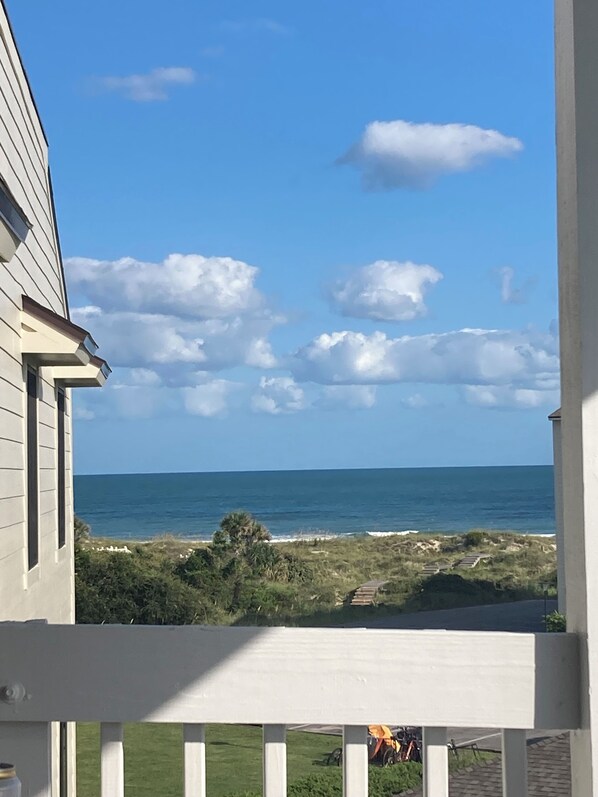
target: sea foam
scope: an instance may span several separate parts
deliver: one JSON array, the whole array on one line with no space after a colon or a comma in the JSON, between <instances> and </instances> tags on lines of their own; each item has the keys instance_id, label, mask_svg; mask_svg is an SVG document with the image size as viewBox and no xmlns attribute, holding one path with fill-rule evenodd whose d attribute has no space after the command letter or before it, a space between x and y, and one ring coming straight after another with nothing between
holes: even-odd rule
<instances>
[{"instance_id":1,"label":"sea foam","mask_svg":"<svg viewBox=\"0 0 598 797\"><path fill-rule=\"evenodd\" d=\"M369 536L375 537L398 536L403 536L413 534L418 534L421 532L418 530L404 530L402 531L368 531L365 533Z\"/></svg>"}]
</instances>

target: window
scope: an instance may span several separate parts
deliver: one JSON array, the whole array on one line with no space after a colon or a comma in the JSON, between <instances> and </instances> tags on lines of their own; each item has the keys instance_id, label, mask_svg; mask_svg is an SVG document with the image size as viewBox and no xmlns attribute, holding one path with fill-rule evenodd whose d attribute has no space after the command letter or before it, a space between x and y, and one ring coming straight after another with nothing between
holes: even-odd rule
<instances>
[{"instance_id":1,"label":"window","mask_svg":"<svg viewBox=\"0 0 598 797\"><path fill-rule=\"evenodd\" d=\"M64 390L60 388L57 391L57 487L58 495L57 499L58 503L58 547L60 548L64 546L66 542L66 489L65 466L65 410L66 396Z\"/></svg>"},{"instance_id":2,"label":"window","mask_svg":"<svg viewBox=\"0 0 598 797\"><path fill-rule=\"evenodd\" d=\"M59 772L59 797L68 797L69 756L68 733L68 726L66 722L60 722L59 728L60 730L60 749Z\"/></svg>"},{"instance_id":3,"label":"window","mask_svg":"<svg viewBox=\"0 0 598 797\"><path fill-rule=\"evenodd\" d=\"M0 262L9 262L19 245L24 241L30 228L30 224L21 208L17 204L4 181L0 177Z\"/></svg>"},{"instance_id":4,"label":"window","mask_svg":"<svg viewBox=\"0 0 598 797\"><path fill-rule=\"evenodd\" d=\"M27 490L28 566L30 570L37 565L39 560L39 520L38 516L39 510L38 487L38 436L37 419L38 377L36 369L28 365L27 370L27 409L26 413L27 431Z\"/></svg>"}]
</instances>

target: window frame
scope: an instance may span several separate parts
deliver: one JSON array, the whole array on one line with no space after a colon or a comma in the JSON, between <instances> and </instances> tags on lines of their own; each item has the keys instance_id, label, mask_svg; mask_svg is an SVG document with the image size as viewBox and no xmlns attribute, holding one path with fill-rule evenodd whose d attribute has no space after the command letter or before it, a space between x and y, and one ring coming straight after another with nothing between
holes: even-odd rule
<instances>
[{"instance_id":1,"label":"window frame","mask_svg":"<svg viewBox=\"0 0 598 797\"><path fill-rule=\"evenodd\" d=\"M39 563L39 457L38 412L39 384L39 374L38 369L27 363L26 370L26 475L27 492L26 496L27 514L27 551L28 571L33 570Z\"/></svg>"},{"instance_id":2,"label":"window frame","mask_svg":"<svg viewBox=\"0 0 598 797\"><path fill-rule=\"evenodd\" d=\"M61 387L56 387L56 408L57 412L56 429L57 440L56 457L57 476L56 480L57 492L57 539L58 549L65 547L67 541L66 526L66 410L67 398L65 389Z\"/></svg>"}]
</instances>

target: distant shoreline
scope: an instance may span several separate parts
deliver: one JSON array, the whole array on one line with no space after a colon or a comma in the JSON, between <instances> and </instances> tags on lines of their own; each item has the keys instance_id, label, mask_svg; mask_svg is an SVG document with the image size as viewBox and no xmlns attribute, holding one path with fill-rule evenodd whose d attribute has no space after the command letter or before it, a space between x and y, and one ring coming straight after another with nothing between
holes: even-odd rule
<instances>
[{"instance_id":1,"label":"distant shoreline","mask_svg":"<svg viewBox=\"0 0 598 797\"><path fill-rule=\"evenodd\" d=\"M359 532L299 535L293 537L279 536L273 536L269 543L277 545L291 545L305 543L328 543L336 541L345 542L350 540L361 541L368 539L390 539L394 537L406 538L413 537L421 537L423 543L427 539L440 537L444 538L461 537L471 531L481 532L488 535L514 535L518 537L527 537L553 540L556 536L554 532L539 533L535 532L528 533L515 531L511 529L493 529L478 528L454 532L420 531L415 530L378 532ZM212 537L194 538L168 532L147 538L137 538L107 537L103 535L95 536L92 529L88 544L95 550L114 551L128 549L132 546L139 545L175 545L190 551L194 549L211 543Z\"/></svg>"}]
</instances>

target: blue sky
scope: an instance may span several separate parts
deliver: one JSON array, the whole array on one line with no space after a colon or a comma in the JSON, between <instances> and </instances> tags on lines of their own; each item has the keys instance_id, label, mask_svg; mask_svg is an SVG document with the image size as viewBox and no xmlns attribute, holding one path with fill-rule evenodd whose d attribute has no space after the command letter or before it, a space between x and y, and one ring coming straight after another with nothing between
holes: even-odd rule
<instances>
[{"instance_id":1,"label":"blue sky","mask_svg":"<svg viewBox=\"0 0 598 797\"><path fill-rule=\"evenodd\" d=\"M549 463L550 431L546 416L558 403L552 24L551 4L431 0L271 2L107 1L100 4L11 0L9 11L48 135L63 251L67 264L73 318L92 330L114 371L107 388L77 393L75 465L78 473Z\"/></svg>"}]
</instances>

